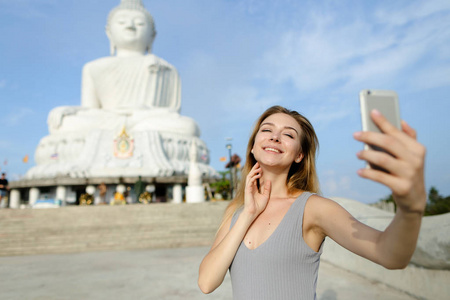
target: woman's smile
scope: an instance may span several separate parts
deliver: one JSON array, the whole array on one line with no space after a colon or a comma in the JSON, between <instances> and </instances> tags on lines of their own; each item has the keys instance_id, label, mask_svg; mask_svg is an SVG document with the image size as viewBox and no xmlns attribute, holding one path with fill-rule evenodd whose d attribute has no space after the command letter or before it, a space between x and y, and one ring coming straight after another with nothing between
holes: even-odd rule
<instances>
[{"instance_id":1,"label":"woman's smile","mask_svg":"<svg viewBox=\"0 0 450 300\"><path fill-rule=\"evenodd\" d=\"M301 155L300 138L301 129L296 120L287 114L277 113L266 118L261 125L256 135L253 150L253 154L256 160L263 165L279 166L284 168L289 166Z\"/></svg>"},{"instance_id":2,"label":"woman's smile","mask_svg":"<svg viewBox=\"0 0 450 300\"><path fill-rule=\"evenodd\" d=\"M279 153L283 153L283 151L279 149L272 147L263 147L264 150L268 152Z\"/></svg>"}]
</instances>

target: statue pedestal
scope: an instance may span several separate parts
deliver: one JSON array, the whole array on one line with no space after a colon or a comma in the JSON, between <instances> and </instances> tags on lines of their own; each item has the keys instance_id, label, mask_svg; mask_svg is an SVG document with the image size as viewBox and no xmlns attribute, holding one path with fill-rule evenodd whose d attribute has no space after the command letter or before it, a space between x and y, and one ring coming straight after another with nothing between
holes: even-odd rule
<instances>
[{"instance_id":1,"label":"statue pedestal","mask_svg":"<svg viewBox=\"0 0 450 300\"><path fill-rule=\"evenodd\" d=\"M197 203L204 202L205 200L204 190L203 186L187 186L186 189L186 202L189 203Z\"/></svg>"},{"instance_id":2,"label":"statue pedestal","mask_svg":"<svg viewBox=\"0 0 450 300\"><path fill-rule=\"evenodd\" d=\"M124 132L125 138L114 130L98 129L85 134L69 133L62 135L51 135L42 139L36 151L36 159L37 165L27 172L25 179L35 179L65 177L78 178L117 177L135 177L139 176L156 177L184 176L188 173L190 161L189 156L190 149L192 144L196 145L198 157L208 157L207 145L196 136L183 135L169 132L161 132L148 130ZM201 173L205 174L208 179L218 175L213 168L209 166L207 160L198 164Z\"/></svg>"}]
</instances>

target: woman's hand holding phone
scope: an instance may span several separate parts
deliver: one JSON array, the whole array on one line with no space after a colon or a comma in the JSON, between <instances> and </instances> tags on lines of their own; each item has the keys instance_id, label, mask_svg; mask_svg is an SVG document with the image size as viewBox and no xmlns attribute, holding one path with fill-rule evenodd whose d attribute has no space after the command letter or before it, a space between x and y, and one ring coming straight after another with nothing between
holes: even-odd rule
<instances>
[{"instance_id":1,"label":"woman's hand holding phone","mask_svg":"<svg viewBox=\"0 0 450 300\"><path fill-rule=\"evenodd\" d=\"M360 151L357 155L359 159L367 161L370 164L377 165L388 172L371 168L362 169L358 171L359 176L381 183L391 189L398 208L406 212L416 212L423 213L426 203L426 194L424 180L424 165L426 148L416 140L416 131L412 128L404 121L401 122L401 131L393 125L377 110L372 110L370 116L381 132L364 131L355 133L353 137L357 140L367 144L382 148L389 153L368 149Z\"/></svg>"}]
</instances>

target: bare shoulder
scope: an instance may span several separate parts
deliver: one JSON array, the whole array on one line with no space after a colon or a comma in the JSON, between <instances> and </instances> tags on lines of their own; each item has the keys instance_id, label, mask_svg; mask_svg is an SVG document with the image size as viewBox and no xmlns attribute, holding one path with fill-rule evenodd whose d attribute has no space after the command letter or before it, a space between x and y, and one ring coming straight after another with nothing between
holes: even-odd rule
<instances>
[{"instance_id":1,"label":"bare shoulder","mask_svg":"<svg viewBox=\"0 0 450 300\"><path fill-rule=\"evenodd\" d=\"M342 208L338 203L331 199L327 198L314 194L315 195L311 195L306 204L305 209L305 213L306 213L319 216L323 215L324 211L334 210L337 209Z\"/></svg>"},{"instance_id":2,"label":"bare shoulder","mask_svg":"<svg viewBox=\"0 0 450 300\"><path fill-rule=\"evenodd\" d=\"M317 195L312 195L308 200L305 207L304 218L304 226L307 231L313 229L321 232L325 235L324 228L324 223L328 223L327 221L334 218L338 215L346 211L343 207L336 202L334 200Z\"/></svg>"}]
</instances>

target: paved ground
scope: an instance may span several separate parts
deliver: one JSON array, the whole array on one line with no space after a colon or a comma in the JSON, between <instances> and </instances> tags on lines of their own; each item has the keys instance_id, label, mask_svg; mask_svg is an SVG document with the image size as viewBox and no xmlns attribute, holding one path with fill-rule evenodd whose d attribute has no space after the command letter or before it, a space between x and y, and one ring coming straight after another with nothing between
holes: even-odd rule
<instances>
[{"instance_id":1,"label":"paved ground","mask_svg":"<svg viewBox=\"0 0 450 300\"><path fill-rule=\"evenodd\" d=\"M227 275L225 282L213 293L209 295L203 295L199 290L196 283L198 266L208 249L204 247L194 248L162 249L139 251L105 252L51 255L0 257L0 299L7 299L47 300L58 299L156 299L182 300L197 299L232 299L230 279ZM377 299L391 299L395 300L414 299L407 295L384 285L372 282L354 274L344 271L321 261L317 294L319 300L356 299L372 300Z\"/></svg>"}]
</instances>

